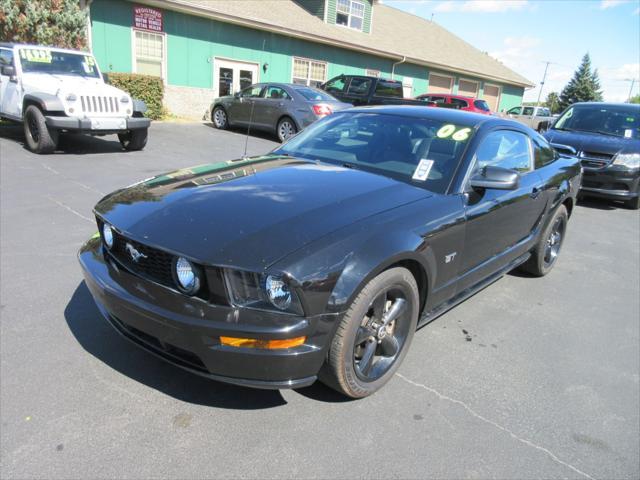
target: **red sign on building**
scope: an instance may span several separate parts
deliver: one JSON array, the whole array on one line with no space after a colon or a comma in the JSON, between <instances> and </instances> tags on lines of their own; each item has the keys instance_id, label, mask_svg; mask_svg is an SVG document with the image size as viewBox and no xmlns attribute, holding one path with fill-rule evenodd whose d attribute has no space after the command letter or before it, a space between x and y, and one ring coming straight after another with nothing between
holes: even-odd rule
<instances>
[{"instance_id":1,"label":"red sign on building","mask_svg":"<svg viewBox=\"0 0 640 480\"><path fill-rule=\"evenodd\" d=\"M133 25L136 28L156 32L163 32L163 26L162 11L153 8L142 6L134 6L133 9L134 14Z\"/></svg>"}]
</instances>

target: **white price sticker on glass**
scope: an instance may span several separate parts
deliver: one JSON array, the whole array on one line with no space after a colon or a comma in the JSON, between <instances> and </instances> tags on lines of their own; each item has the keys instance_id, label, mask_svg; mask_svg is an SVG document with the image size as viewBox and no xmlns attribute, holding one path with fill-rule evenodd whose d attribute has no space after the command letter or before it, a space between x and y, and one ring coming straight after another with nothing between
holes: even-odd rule
<instances>
[{"instance_id":1,"label":"white price sticker on glass","mask_svg":"<svg viewBox=\"0 0 640 480\"><path fill-rule=\"evenodd\" d=\"M431 160L425 159L421 159L413 174L412 179L420 181L426 181L434 162Z\"/></svg>"},{"instance_id":2,"label":"white price sticker on glass","mask_svg":"<svg viewBox=\"0 0 640 480\"><path fill-rule=\"evenodd\" d=\"M631 129L625 129L624 134L624 138L632 138L633 130Z\"/></svg>"}]
</instances>

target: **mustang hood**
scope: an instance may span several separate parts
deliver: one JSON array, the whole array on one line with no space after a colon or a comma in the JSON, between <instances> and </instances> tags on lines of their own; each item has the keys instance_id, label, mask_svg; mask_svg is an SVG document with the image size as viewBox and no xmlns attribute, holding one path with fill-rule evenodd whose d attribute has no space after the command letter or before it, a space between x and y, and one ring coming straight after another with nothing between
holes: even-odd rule
<instances>
[{"instance_id":1,"label":"mustang hood","mask_svg":"<svg viewBox=\"0 0 640 480\"><path fill-rule=\"evenodd\" d=\"M566 131L551 129L544 134L545 138L551 143L567 145L575 148L577 152L591 152L603 154L614 155L620 152L629 153L635 153L640 152L640 140L633 138L625 138L595 133L591 133L574 131Z\"/></svg>"},{"instance_id":2,"label":"mustang hood","mask_svg":"<svg viewBox=\"0 0 640 480\"><path fill-rule=\"evenodd\" d=\"M95 212L125 235L146 244L184 255L202 263L252 269L262 269L304 245L333 231L373 215L431 195L428 191L386 177L348 168L285 157L268 156L208 165L181 170L147 180L110 194L98 203Z\"/></svg>"}]
</instances>

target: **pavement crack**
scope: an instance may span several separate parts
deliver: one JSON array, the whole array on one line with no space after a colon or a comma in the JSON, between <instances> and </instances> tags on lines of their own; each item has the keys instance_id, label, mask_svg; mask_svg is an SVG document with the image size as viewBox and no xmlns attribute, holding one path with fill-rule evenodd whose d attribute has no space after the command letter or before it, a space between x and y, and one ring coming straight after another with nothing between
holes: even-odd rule
<instances>
[{"instance_id":1,"label":"pavement crack","mask_svg":"<svg viewBox=\"0 0 640 480\"><path fill-rule=\"evenodd\" d=\"M415 382L399 373L396 373L397 376L407 383L416 387L421 388L435 395L439 398L458 405L463 408L474 417L506 433L516 440L528 446L538 450L544 453L548 456L555 462L568 468L588 479L595 480L592 476L584 472L570 464L562 460L556 455L545 447L536 444L531 441L519 436L507 428L489 419L478 413L470 407L464 402L441 393L434 389L426 385Z\"/></svg>"},{"instance_id":2,"label":"pavement crack","mask_svg":"<svg viewBox=\"0 0 640 480\"><path fill-rule=\"evenodd\" d=\"M94 224L94 220L90 219L90 218L83 215L77 211L65 204L49 196L46 196L47 199L54 203L70 212L79 217L90 222L90 223Z\"/></svg>"}]
</instances>

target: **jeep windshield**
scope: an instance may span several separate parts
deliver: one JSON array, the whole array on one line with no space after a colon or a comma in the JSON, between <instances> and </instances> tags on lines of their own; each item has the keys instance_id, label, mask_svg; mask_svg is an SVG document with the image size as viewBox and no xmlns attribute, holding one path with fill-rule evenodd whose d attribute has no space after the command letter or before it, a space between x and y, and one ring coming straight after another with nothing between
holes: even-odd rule
<instances>
[{"instance_id":1,"label":"jeep windshield","mask_svg":"<svg viewBox=\"0 0 640 480\"><path fill-rule=\"evenodd\" d=\"M344 113L333 114L307 128L272 153L331 163L347 168L360 169L394 178L439 193L446 192L465 148L474 131L472 125L456 125L439 120L390 114L366 113Z\"/></svg>"},{"instance_id":2,"label":"jeep windshield","mask_svg":"<svg viewBox=\"0 0 640 480\"><path fill-rule=\"evenodd\" d=\"M99 74L94 56L88 55L64 52L54 50L34 48L20 48L19 53L20 62L23 73L44 73L62 75L76 75L86 77L99 78Z\"/></svg>"},{"instance_id":3,"label":"jeep windshield","mask_svg":"<svg viewBox=\"0 0 640 480\"><path fill-rule=\"evenodd\" d=\"M627 138L640 138L640 107L632 105L601 105L594 104L590 105L576 105L569 108L558 120L552 128L559 130L585 132Z\"/></svg>"}]
</instances>

